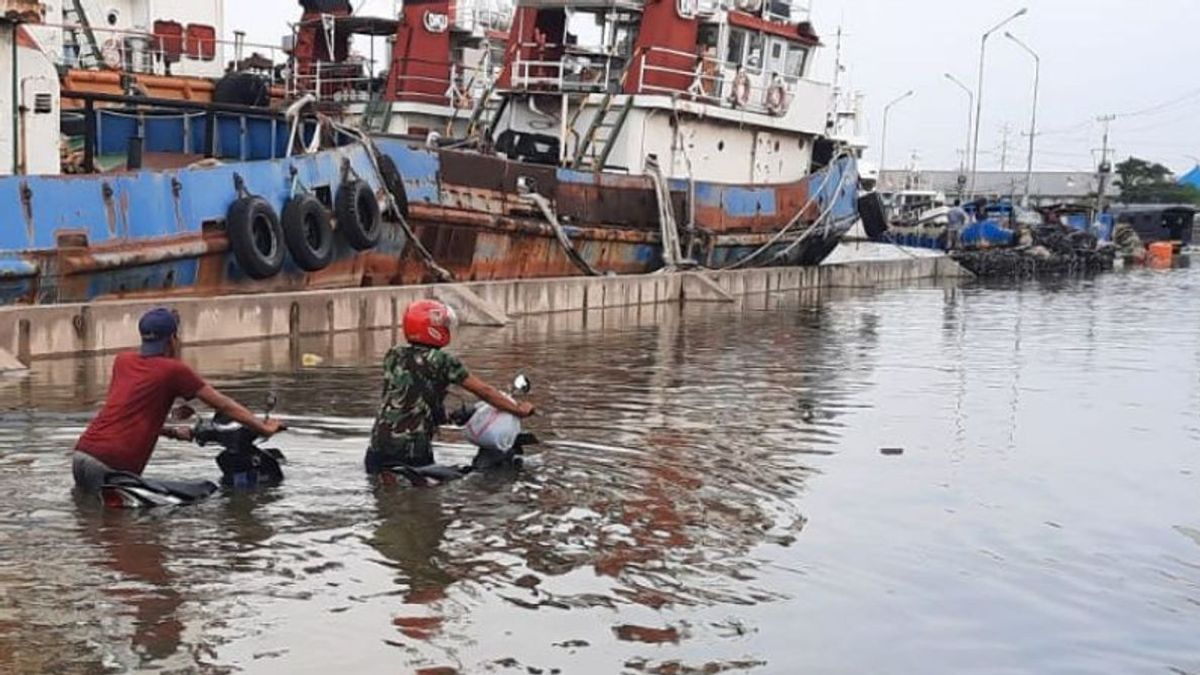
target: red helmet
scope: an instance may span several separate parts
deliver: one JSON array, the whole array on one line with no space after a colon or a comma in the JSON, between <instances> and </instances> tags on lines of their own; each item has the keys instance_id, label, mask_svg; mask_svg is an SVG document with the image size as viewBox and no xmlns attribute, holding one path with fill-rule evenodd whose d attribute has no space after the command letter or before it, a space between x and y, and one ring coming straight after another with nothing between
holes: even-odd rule
<instances>
[{"instance_id":1,"label":"red helmet","mask_svg":"<svg viewBox=\"0 0 1200 675\"><path fill-rule=\"evenodd\" d=\"M457 318L453 309L440 302L432 300L420 300L410 304L404 313L403 324L405 337L409 343L441 348L449 344L452 336L452 330L457 326Z\"/></svg>"}]
</instances>

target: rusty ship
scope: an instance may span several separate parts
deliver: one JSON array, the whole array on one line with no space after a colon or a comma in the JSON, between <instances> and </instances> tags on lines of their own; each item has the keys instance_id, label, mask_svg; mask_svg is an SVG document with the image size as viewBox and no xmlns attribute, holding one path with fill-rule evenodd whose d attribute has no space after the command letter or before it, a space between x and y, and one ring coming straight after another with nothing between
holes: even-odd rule
<instances>
[{"instance_id":1,"label":"rusty ship","mask_svg":"<svg viewBox=\"0 0 1200 675\"><path fill-rule=\"evenodd\" d=\"M302 0L302 15L280 49L224 40L222 2L121 0L97 21L83 1L41 3L5 0L0 28L0 91L10 91L14 124L0 133L0 302L55 303L118 297L227 294L443 281L644 273L665 269L818 264L857 218L857 154L828 136L832 88L812 78L812 55L821 45L805 6L790 2L686 0L520 1L504 16L474 12L448 0L409 0L396 18L357 17L344 0Z\"/></svg>"}]
</instances>

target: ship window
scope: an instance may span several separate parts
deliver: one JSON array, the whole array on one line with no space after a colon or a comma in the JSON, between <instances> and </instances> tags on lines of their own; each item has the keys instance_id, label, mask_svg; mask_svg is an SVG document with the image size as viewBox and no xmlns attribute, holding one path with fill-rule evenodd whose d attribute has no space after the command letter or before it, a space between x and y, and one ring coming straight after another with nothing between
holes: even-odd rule
<instances>
[{"instance_id":1,"label":"ship window","mask_svg":"<svg viewBox=\"0 0 1200 675\"><path fill-rule=\"evenodd\" d=\"M734 65L741 65L743 61L747 37L747 32L740 29L732 29L730 32L726 57L726 61Z\"/></svg>"},{"instance_id":2,"label":"ship window","mask_svg":"<svg viewBox=\"0 0 1200 675\"><path fill-rule=\"evenodd\" d=\"M790 77L799 78L804 76L809 50L805 47L792 45L789 49L786 64L786 70L785 74Z\"/></svg>"},{"instance_id":3,"label":"ship window","mask_svg":"<svg viewBox=\"0 0 1200 675\"><path fill-rule=\"evenodd\" d=\"M216 30L211 26L196 24L189 24L186 29L186 45L188 56L193 59L211 61L215 59L216 51Z\"/></svg>"},{"instance_id":4,"label":"ship window","mask_svg":"<svg viewBox=\"0 0 1200 675\"><path fill-rule=\"evenodd\" d=\"M166 21L160 20L153 23L153 34L157 42L157 49L167 63L177 63L184 52L184 29L181 23L173 21Z\"/></svg>"},{"instance_id":5,"label":"ship window","mask_svg":"<svg viewBox=\"0 0 1200 675\"><path fill-rule=\"evenodd\" d=\"M751 33L749 36L747 54L745 64L747 68L755 70L761 70L763 63L763 58L765 42L764 34L758 33Z\"/></svg>"}]
</instances>

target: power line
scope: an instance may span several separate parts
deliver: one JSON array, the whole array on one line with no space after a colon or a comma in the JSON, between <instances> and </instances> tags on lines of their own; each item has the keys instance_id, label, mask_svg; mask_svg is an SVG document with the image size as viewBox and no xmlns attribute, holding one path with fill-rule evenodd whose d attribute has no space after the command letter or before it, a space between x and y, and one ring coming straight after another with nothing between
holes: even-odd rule
<instances>
[{"instance_id":1,"label":"power line","mask_svg":"<svg viewBox=\"0 0 1200 675\"><path fill-rule=\"evenodd\" d=\"M1197 89L1169 101L1152 106L1144 109L1117 115L1117 117L1124 118L1151 115L1168 109L1172 107L1186 102L1192 99L1200 97L1200 89Z\"/></svg>"}]
</instances>

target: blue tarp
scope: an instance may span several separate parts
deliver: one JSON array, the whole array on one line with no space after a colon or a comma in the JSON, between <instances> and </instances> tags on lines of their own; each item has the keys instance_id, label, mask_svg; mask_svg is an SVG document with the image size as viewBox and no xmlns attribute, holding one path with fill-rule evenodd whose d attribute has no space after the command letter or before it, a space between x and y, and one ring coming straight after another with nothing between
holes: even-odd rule
<instances>
[{"instance_id":1,"label":"blue tarp","mask_svg":"<svg viewBox=\"0 0 1200 675\"><path fill-rule=\"evenodd\" d=\"M1181 185L1190 185L1200 190L1200 165L1198 165L1178 180Z\"/></svg>"}]
</instances>

